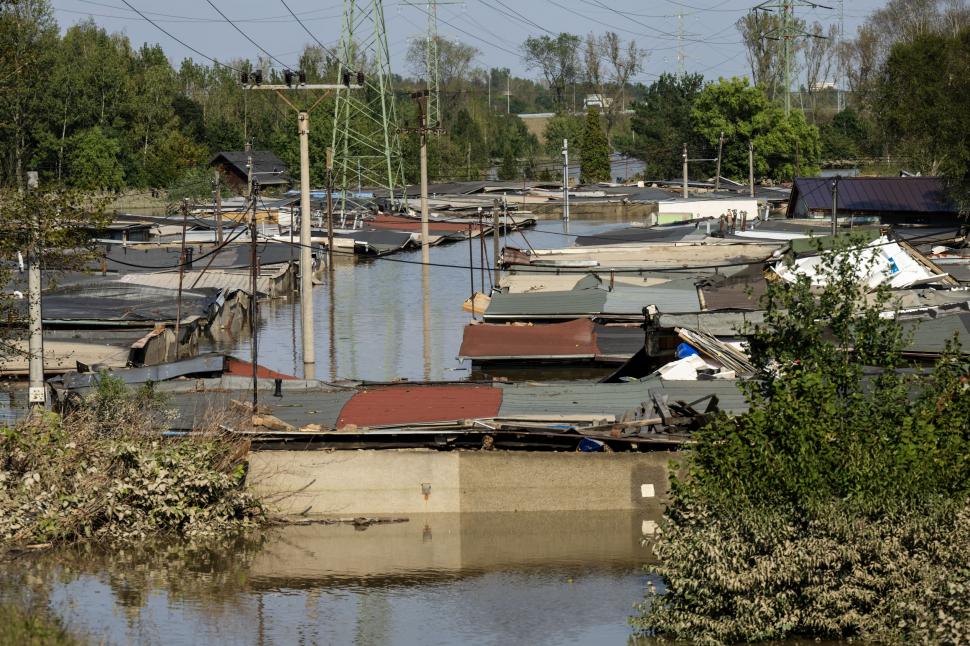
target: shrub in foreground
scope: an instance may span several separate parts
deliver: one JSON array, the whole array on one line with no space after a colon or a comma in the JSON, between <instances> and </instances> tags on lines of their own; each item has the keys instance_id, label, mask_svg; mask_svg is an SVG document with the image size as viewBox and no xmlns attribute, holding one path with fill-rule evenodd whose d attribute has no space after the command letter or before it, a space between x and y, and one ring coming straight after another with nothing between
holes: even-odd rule
<instances>
[{"instance_id":1,"label":"shrub in foreground","mask_svg":"<svg viewBox=\"0 0 970 646\"><path fill-rule=\"evenodd\" d=\"M37 416L17 426L0 431L0 543L9 547L42 543L63 543L81 539L139 540L162 533L190 536L240 529L258 524L264 516L259 500L243 490L247 444L214 430L177 438L162 437L163 415L150 389L131 394L115 381L105 377L96 395L66 417L50 414Z\"/></svg>"},{"instance_id":2,"label":"shrub in foreground","mask_svg":"<svg viewBox=\"0 0 970 646\"><path fill-rule=\"evenodd\" d=\"M667 589L661 596L650 590L635 623L643 633L709 642L750 641L798 636L965 643L970 634L967 515L970 485L970 362L953 343L932 371L916 370L905 361L906 334L898 323L882 313L892 309L891 293L879 289L872 295L858 279L873 256L843 248L823 253L821 286L803 277L794 285L770 284L765 301L765 323L751 335L750 352L759 373L745 388L750 410L739 417L716 417L698 435L688 455L684 480L673 482L673 500L656 547Z\"/></svg>"}]
</instances>

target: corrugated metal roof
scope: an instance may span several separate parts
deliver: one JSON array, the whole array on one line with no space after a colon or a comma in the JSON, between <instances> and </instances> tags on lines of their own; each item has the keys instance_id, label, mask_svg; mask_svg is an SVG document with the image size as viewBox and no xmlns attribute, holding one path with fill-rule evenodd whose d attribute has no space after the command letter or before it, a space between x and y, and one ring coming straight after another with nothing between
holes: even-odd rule
<instances>
[{"instance_id":1,"label":"corrugated metal roof","mask_svg":"<svg viewBox=\"0 0 970 646\"><path fill-rule=\"evenodd\" d=\"M402 385L362 389L347 402L341 411L337 426L341 428L351 423L359 427L385 425L402 425L418 423L493 417L497 415L503 392L491 386L461 385L422 385L406 386Z\"/></svg>"},{"instance_id":2,"label":"corrugated metal roof","mask_svg":"<svg viewBox=\"0 0 970 646\"><path fill-rule=\"evenodd\" d=\"M937 177L853 177L839 179L838 190L838 207L840 211L853 211L921 213L956 213L956 208L946 196L942 179ZM796 178L789 208L789 214L797 212L796 203L801 202L808 210L824 210L832 208L832 178L812 177L808 178Z\"/></svg>"},{"instance_id":3,"label":"corrugated metal roof","mask_svg":"<svg viewBox=\"0 0 970 646\"><path fill-rule=\"evenodd\" d=\"M284 381L283 398L272 397L272 391L262 390L259 405L268 407L272 415L297 428L312 424L318 424L325 427L335 428L341 409L354 396L355 391L350 389L326 390L309 390L287 389ZM200 425L209 417L220 414L229 409L231 400L246 403L251 402L251 391L243 389L177 392L168 394L168 407L176 412L170 426L176 430L190 430Z\"/></svg>"},{"instance_id":4,"label":"corrugated metal roof","mask_svg":"<svg viewBox=\"0 0 970 646\"><path fill-rule=\"evenodd\" d=\"M913 333L913 339L907 347L908 352L923 354L936 354L944 352L947 342L956 336L964 353L970 353L970 313L962 313L917 320L903 320L902 324L907 333Z\"/></svg>"},{"instance_id":5,"label":"corrugated metal roof","mask_svg":"<svg viewBox=\"0 0 970 646\"><path fill-rule=\"evenodd\" d=\"M489 305L484 314L484 319L490 321L548 319L569 319L580 318L601 313L604 309L607 299L607 291L599 289L586 289L582 290L554 291L532 293L510 294L501 293L493 295Z\"/></svg>"},{"instance_id":6,"label":"corrugated metal roof","mask_svg":"<svg viewBox=\"0 0 970 646\"><path fill-rule=\"evenodd\" d=\"M499 325L489 324L469 325L465 326L459 357L481 360L493 359L564 358L593 358L597 353L594 323L588 319L578 319L573 321L540 325Z\"/></svg>"},{"instance_id":7,"label":"corrugated metal roof","mask_svg":"<svg viewBox=\"0 0 970 646\"><path fill-rule=\"evenodd\" d=\"M687 280L673 281L653 286L643 287L618 286L612 291L608 292L603 313L613 315L628 315L637 317L641 315L644 307L652 305L662 312L680 313L701 311L697 290L692 279Z\"/></svg>"},{"instance_id":8,"label":"corrugated metal roof","mask_svg":"<svg viewBox=\"0 0 970 646\"><path fill-rule=\"evenodd\" d=\"M212 288L220 289L239 290L249 293L251 286L249 270L218 270L210 269L206 271L199 270L185 271L182 279L183 289ZM142 272L125 274L117 278L119 282L151 286L169 289L178 289L179 277L178 272L169 271L167 272ZM264 294L272 294L273 282L289 268L285 265L277 270L271 270L257 277L257 290Z\"/></svg>"},{"instance_id":9,"label":"corrugated metal roof","mask_svg":"<svg viewBox=\"0 0 970 646\"><path fill-rule=\"evenodd\" d=\"M684 327L703 332L716 336L732 336L737 335L737 329L764 322L764 311L757 311L729 311L676 314L660 314L656 319L656 323L659 328L670 329L677 327Z\"/></svg>"},{"instance_id":10,"label":"corrugated metal roof","mask_svg":"<svg viewBox=\"0 0 970 646\"><path fill-rule=\"evenodd\" d=\"M503 417L513 417L517 415L564 414L614 415L618 417L650 400L650 389L658 390L674 401L692 402L710 394L717 395L721 408L735 412L742 412L747 409L743 395L738 388L738 382L733 380L691 381L675 382L652 377L648 380L618 384L571 382L537 385L526 384L498 385L503 392L502 405L498 414Z\"/></svg>"}]
</instances>

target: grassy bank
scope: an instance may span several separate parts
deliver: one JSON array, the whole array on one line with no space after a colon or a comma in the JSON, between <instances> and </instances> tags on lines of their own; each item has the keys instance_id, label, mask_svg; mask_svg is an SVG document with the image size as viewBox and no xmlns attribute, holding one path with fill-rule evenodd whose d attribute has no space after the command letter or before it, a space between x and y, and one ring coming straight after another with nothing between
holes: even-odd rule
<instances>
[{"instance_id":1,"label":"grassy bank","mask_svg":"<svg viewBox=\"0 0 970 646\"><path fill-rule=\"evenodd\" d=\"M121 383L105 377L97 393L68 415L40 414L19 425L0 431L0 545L9 548L38 545L66 544L81 540L109 540L138 541L164 534L187 537L230 532L258 525L265 518L260 503L243 489L248 445L221 432L216 421L191 437L164 438L166 407L149 387L133 393Z\"/></svg>"},{"instance_id":2,"label":"grassy bank","mask_svg":"<svg viewBox=\"0 0 970 646\"><path fill-rule=\"evenodd\" d=\"M23 646L79 646L84 642L71 635L57 619L49 616L44 610L30 609L11 603L0 603L0 644L5 644Z\"/></svg>"},{"instance_id":3,"label":"grassy bank","mask_svg":"<svg viewBox=\"0 0 970 646\"><path fill-rule=\"evenodd\" d=\"M750 411L736 418L718 417L699 433L687 459L685 478L673 483L673 499L656 549L666 588L660 593L649 589L634 624L643 634L708 643L729 643L793 638L858 639L888 643L970 644L970 359L952 344L931 371L917 370L904 359L907 339L895 321L879 316L891 303L888 291L871 295L854 277L867 259L843 248L823 254L825 286L771 284L765 301L766 321L750 338L751 357L759 374L746 388Z\"/></svg>"}]
</instances>

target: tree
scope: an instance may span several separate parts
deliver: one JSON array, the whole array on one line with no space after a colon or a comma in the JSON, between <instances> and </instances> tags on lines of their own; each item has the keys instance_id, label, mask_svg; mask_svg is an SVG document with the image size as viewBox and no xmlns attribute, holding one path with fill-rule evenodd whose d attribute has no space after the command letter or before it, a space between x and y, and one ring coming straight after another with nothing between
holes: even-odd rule
<instances>
[{"instance_id":1,"label":"tree","mask_svg":"<svg viewBox=\"0 0 970 646\"><path fill-rule=\"evenodd\" d=\"M618 35L614 32L607 32L601 36L591 33L586 36L583 63L586 83L600 99L602 113L605 120L607 140L612 142L612 133L620 114L626 107L625 94L630 79L641 70L646 53L632 40L624 47Z\"/></svg>"},{"instance_id":2,"label":"tree","mask_svg":"<svg viewBox=\"0 0 970 646\"><path fill-rule=\"evenodd\" d=\"M765 11L751 11L739 20L736 25L744 43L754 85L762 87L770 99L774 99L784 78L782 44L779 39L766 37L782 29L782 18L777 14Z\"/></svg>"},{"instance_id":3,"label":"tree","mask_svg":"<svg viewBox=\"0 0 970 646\"><path fill-rule=\"evenodd\" d=\"M699 74L676 76L664 73L648 87L642 99L635 103L632 124L635 140L626 145L622 152L644 159L646 166L643 174L648 178L665 179L677 176L681 170L681 149L685 142L693 149L700 143L693 127L692 116L693 105L703 86L703 77Z\"/></svg>"},{"instance_id":4,"label":"tree","mask_svg":"<svg viewBox=\"0 0 970 646\"><path fill-rule=\"evenodd\" d=\"M544 151L547 156L553 158L559 157L561 153L562 143L564 139L568 140L570 153L577 158L581 156L583 133L586 124L582 117L566 113L560 113L550 118L546 125L544 133Z\"/></svg>"},{"instance_id":5,"label":"tree","mask_svg":"<svg viewBox=\"0 0 970 646\"><path fill-rule=\"evenodd\" d=\"M910 336L895 319L884 316L894 308L888 287L872 293L857 271L877 256L860 251L856 240L821 253L821 285L802 274L793 285L769 281L763 302L764 322L748 332L748 354L758 372L743 385L749 411L735 417L720 414L694 436L681 477L674 479L667 520L655 547L665 593L650 592L637 623L641 630L691 643L739 643L815 636L835 640L854 638L867 642L954 643L965 641L966 607L970 479L970 358L951 342L932 371L913 370L903 353Z\"/></svg>"},{"instance_id":6,"label":"tree","mask_svg":"<svg viewBox=\"0 0 970 646\"><path fill-rule=\"evenodd\" d=\"M818 100L819 96L826 88L826 82L832 80L830 76L836 61L836 47L838 40L838 25L832 24L826 33L820 23L816 22L812 26L810 30L812 37L808 39L808 44L802 49L805 72L805 89L808 94L810 106L811 122L816 125L819 121L819 111Z\"/></svg>"},{"instance_id":7,"label":"tree","mask_svg":"<svg viewBox=\"0 0 970 646\"><path fill-rule=\"evenodd\" d=\"M597 110L591 107L587 111L583 133L581 160L581 183L594 183L610 180L610 148L601 124L600 116Z\"/></svg>"},{"instance_id":8,"label":"tree","mask_svg":"<svg viewBox=\"0 0 970 646\"><path fill-rule=\"evenodd\" d=\"M830 161L857 160L869 152L867 147L870 139L868 124L862 120L858 113L852 109L846 109L836 114L833 119L819 128L822 160Z\"/></svg>"},{"instance_id":9,"label":"tree","mask_svg":"<svg viewBox=\"0 0 970 646\"><path fill-rule=\"evenodd\" d=\"M72 136L68 141L68 152L67 175L72 186L84 190L105 190L118 191L124 187L124 171L119 157L121 146L117 139L107 136L100 127L95 126Z\"/></svg>"},{"instance_id":10,"label":"tree","mask_svg":"<svg viewBox=\"0 0 970 646\"><path fill-rule=\"evenodd\" d=\"M577 51L581 42L579 36L567 33L561 33L554 38L548 36L528 37L523 45L523 59L528 69L539 69L548 84L554 91L556 105L559 111L566 110L566 91L568 86L577 80L579 69Z\"/></svg>"},{"instance_id":11,"label":"tree","mask_svg":"<svg viewBox=\"0 0 970 646\"><path fill-rule=\"evenodd\" d=\"M790 180L796 175L811 175L817 173L820 160L818 128L807 124L802 114L795 110L787 117L779 106L771 101L760 87L751 87L746 79L733 78L704 86L695 100L691 115L695 132L711 147L716 146L722 131L725 139L721 168L723 175L743 180L748 174L748 142L753 143L755 175L776 180Z\"/></svg>"}]
</instances>

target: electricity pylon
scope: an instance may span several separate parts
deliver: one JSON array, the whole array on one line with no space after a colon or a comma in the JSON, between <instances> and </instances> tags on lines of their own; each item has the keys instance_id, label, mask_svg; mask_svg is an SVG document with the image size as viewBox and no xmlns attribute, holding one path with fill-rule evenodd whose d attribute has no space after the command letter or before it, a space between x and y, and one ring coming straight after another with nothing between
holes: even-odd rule
<instances>
[{"instance_id":1,"label":"electricity pylon","mask_svg":"<svg viewBox=\"0 0 970 646\"><path fill-rule=\"evenodd\" d=\"M404 177L402 153L393 88L382 0L344 0L342 27L338 49L337 82L348 85L351 80L363 83L363 91L354 92L338 90L336 95L332 141L334 153L334 179L341 193L339 204L341 213L346 213L349 191L367 186L387 190L392 204L398 191L404 196Z\"/></svg>"},{"instance_id":2,"label":"electricity pylon","mask_svg":"<svg viewBox=\"0 0 970 646\"><path fill-rule=\"evenodd\" d=\"M781 40L783 44L783 65L785 92L785 112L786 116L790 114L791 106L791 83L793 56L793 42L800 38L825 38L816 34L812 34L801 29L795 17L795 11L796 7L832 9L833 8L806 0L767 0L754 7L752 11L778 12L781 17L781 24L778 28L764 34L764 37L773 40Z\"/></svg>"}]
</instances>

